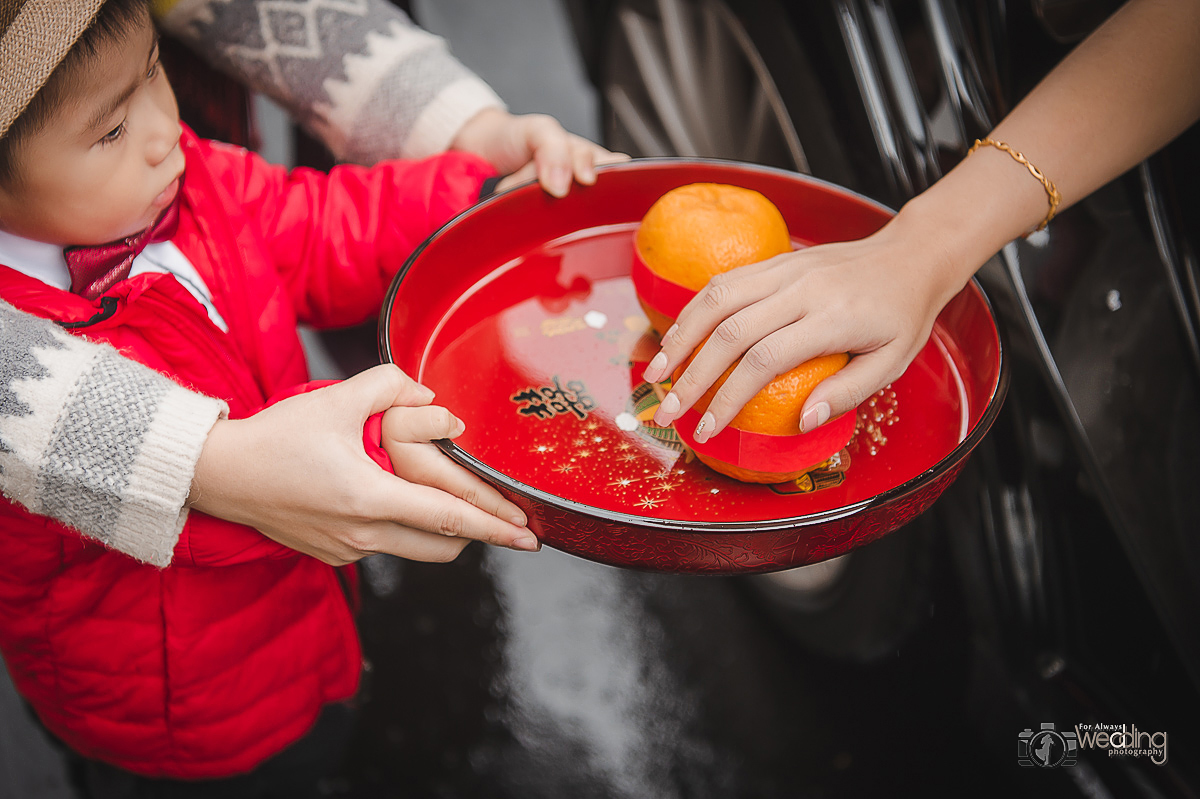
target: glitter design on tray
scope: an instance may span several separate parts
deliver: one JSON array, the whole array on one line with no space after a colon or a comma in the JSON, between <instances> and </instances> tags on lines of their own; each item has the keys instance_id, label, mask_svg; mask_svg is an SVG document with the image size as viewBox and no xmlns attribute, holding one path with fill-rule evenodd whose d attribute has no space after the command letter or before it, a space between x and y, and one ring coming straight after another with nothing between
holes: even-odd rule
<instances>
[{"instance_id":1,"label":"glitter design on tray","mask_svg":"<svg viewBox=\"0 0 1200 799\"><path fill-rule=\"evenodd\" d=\"M854 454L875 456L888 440L888 429L899 420L897 413L897 394L890 384L872 396L858 408L856 432L848 447Z\"/></svg>"}]
</instances>

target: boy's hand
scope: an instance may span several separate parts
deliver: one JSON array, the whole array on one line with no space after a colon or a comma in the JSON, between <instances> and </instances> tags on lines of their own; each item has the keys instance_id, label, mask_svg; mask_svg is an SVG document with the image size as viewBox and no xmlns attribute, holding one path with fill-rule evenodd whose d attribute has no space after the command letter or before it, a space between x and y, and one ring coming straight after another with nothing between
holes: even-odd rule
<instances>
[{"instance_id":1,"label":"boy's hand","mask_svg":"<svg viewBox=\"0 0 1200 799\"><path fill-rule=\"evenodd\" d=\"M429 406L434 394L392 365L381 365L334 385L282 400L247 419L219 421L213 428L196 468L191 507L215 516L254 527L273 540L333 565L345 565L372 553L387 553L414 560L449 562L472 540L529 551L539 547L520 510L503 499L494 489L444 456L425 441L460 434L461 423L443 409ZM389 474L368 457L363 446L363 427L369 416L402 405L385 423L385 444L400 476Z\"/></svg>"},{"instance_id":2,"label":"boy's hand","mask_svg":"<svg viewBox=\"0 0 1200 799\"><path fill-rule=\"evenodd\" d=\"M535 551L541 547L536 538L525 528L526 518L519 508L506 500L491 486L444 455L431 441L443 438L455 438L465 431L464 423L441 406L407 407L396 405L383 414L382 445L391 460L395 475L405 482L407 524L420 534L411 538L409 559L441 560L437 557L420 558L410 553L429 546L431 555L451 549L456 556L474 537L518 550ZM514 538L505 531L490 532L497 520L508 520L522 532ZM471 530L481 530L487 537L472 535Z\"/></svg>"},{"instance_id":3,"label":"boy's hand","mask_svg":"<svg viewBox=\"0 0 1200 799\"><path fill-rule=\"evenodd\" d=\"M567 132L555 118L538 114L514 115L500 109L490 108L478 113L462 126L450 148L475 153L489 161L505 177L498 186L499 191L536 177L546 191L556 197L564 197L568 192L573 179L584 185L591 185L596 179L595 165L628 160L628 156L611 152L588 140Z\"/></svg>"}]
</instances>

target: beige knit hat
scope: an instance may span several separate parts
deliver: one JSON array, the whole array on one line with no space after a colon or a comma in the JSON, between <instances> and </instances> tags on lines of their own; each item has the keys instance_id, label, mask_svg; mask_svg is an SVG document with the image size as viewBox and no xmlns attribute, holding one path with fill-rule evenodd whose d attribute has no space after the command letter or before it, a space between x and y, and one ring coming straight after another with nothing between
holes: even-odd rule
<instances>
[{"instance_id":1,"label":"beige knit hat","mask_svg":"<svg viewBox=\"0 0 1200 799\"><path fill-rule=\"evenodd\" d=\"M105 0L0 0L0 136L5 135L92 21Z\"/></svg>"}]
</instances>

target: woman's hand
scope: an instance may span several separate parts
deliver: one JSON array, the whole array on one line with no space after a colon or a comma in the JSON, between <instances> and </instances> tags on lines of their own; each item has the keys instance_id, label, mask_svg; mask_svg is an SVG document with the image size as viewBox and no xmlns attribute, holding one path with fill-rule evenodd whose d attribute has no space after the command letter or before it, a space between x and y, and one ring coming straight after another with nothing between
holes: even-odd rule
<instances>
[{"instance_id":1,"label":"woman's hand","mask_svg":"<svg viewBox=\"0 0 1200 799\"><path fill-rule=\"evenodd\" d=\"M573 179L584 185L594 184L596 177L595 167L600 164L628 160L628 156L611 152L584 138L568 132L552 117L536 114L514 115L500 109L490 108L475 114L459 131L450 148L472 152L488 160L505 177L497 187L502 190L536 177L546 191L556 197L563 197L568 193Z\"/></svg>"},{"instance_id":2,"label":"woman's hand","mask_svg":"<svg viewBox=\"0 0 1200 799\"><path fill-rule=\"evenodd\" d=\"M711 337L662 401L654 421L664 427L693 405L727 368L744 354L741 362L715 396L697 428L696 438L702 443L725 427L749 400L773 378L814 357L846 351L854 356L846 367L817 385L802 410L801 431L806 432L851 409L901 375L926 342L938 312L961 286L938 249L936 236L927 235L898 217L876 234L858 241L822 245L790 253L717 276L687 304L644 374L653 383L671 374L706 337Z\"/></svg>"},{"instance_id":3,"label":"woman's hand","mask_svg":"<svg viewBox=\"0 0 1200 799\"><path fill-rule=\"evenodd\" d=\"M443 408L430 405L434 394L391 365L380 365L340 383L283 400L246 419L220 421L214 426L196 468L191 507L224 519L252 526L279 543L337 566L380 552L425 561L451 561L471 539L527 551L540 546L527 527L524 514L481 480L450 461L425 441L461 434L463 424ZM363 426L370 415L384 411L384 447L393 460L397 476L384 471L366 454L363 444Z\"/></svg>"}]
</instances>

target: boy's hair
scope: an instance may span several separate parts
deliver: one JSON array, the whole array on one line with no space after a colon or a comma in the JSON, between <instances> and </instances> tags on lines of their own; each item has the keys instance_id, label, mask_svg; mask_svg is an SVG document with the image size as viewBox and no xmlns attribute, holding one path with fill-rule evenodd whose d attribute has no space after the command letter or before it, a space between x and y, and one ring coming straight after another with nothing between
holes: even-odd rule
<instances>
[{"instance_id":1,"label":"boy's hair","mask_svg":"<svg viewBox=\"0 0 1200 799\"><path fill-rule=\"evenodd\" d=\"M56 108L68 99L71 79L79 68L96 57L102 44L126 35L141 21L149 18L149 0L0 0L0 67L3 71L0 92L0 184L10 185L20 178L16 156L19 143L25 138L40 131Z\"/></svg>"}]
</instances>

